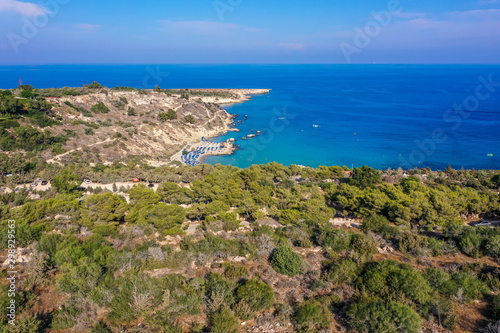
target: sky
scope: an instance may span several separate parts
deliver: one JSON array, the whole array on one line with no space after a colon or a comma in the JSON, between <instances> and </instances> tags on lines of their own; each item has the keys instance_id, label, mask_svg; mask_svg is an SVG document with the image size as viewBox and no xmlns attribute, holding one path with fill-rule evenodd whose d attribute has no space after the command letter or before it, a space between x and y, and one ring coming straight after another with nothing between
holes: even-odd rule
<instances>
[{"instance_id":1,"label":"sky","mask_svg":"<svg viewBox=\"0 0 500 333\"><path fill-rule=\"evenodd\" d=\"M44 0L36 1L0 0L0 65L65 64L336 64L362 63L399 64L500 64L500 0L287 0L144 0L140 1L122 0Z\"/></svg>"}]
</instances>

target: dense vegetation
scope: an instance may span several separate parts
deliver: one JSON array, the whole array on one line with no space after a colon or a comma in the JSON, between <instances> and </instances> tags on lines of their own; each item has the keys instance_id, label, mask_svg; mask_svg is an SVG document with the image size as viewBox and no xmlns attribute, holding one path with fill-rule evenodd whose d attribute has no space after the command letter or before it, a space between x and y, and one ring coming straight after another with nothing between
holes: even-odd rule
<instances>
[{"instance_id":1,"label":"dense vegetation","mask_svg":"<svg viewBox=\"0 0 500 333\"><path fill-rule=\"evenodd\" d=\"M488 302L485 312L492 324L500 318L500 300L497 294L500 289L500 229L493 227L472 227L464 224L465 216L499 216L500 204L496 181L498 172L448 170L436 172L427 169L406 171L392 170L380 172L367 167L350 170L338 167L303 168L295 165L287 167L274 163L242 169L228 166L162 167L154 168L135 164L55 166L34 156L30 159L0 155L2 174L13 173L13 177L2 177L5 186L14 189L20 180L40 177L51 181L51 188L34 198L30 190L21 189L0 195L0 247L6 249L7 220L16 219L17 243L33 256L18 268L22 281L18 296L18 323L22 332L71 329L77 332L88 330L95 332L124 331L131 327L144 332L187 331L240 332L242 322L274 328L292 326L300 332L319 331L337 325L363 332L419 332L423 326L436 325L452 331L461 319L457 308L470 306L476 300ZM111 192L97 187L86 192L79 186L82 178L111 183L139 178L160 184L155 190L143 185L116 187ZM329 221L335 217L364 219L360 229L334 226ZM1 292L0 303L8 301L6 293ZM192 223L199 223L197 230L187 229ZM5 318L6 307L1 306L1 318ZM49 293L54 298L51 304L46 298ZM242 219L253 223L244 227Z\"/></svg>"},{"instance_id":2,"label":"dense vegetation","mask_svg":"<svg viewBox=\"0 0 500 333\"><path fill-rule=\"evenodd\" d=\"M44 150L51 149L58 153L62 153L62 146L68 139L69 135L53 135L50 130L43 128L61 125L60 117L55 115L52 111L52 105L44 100L44 98L32 87L28 85L24 85L13 91L9 90L4 90L0 91L0 135L0 150L7 151L23 150L27 152L39 152Z\"/></svg>"}]
</instances>

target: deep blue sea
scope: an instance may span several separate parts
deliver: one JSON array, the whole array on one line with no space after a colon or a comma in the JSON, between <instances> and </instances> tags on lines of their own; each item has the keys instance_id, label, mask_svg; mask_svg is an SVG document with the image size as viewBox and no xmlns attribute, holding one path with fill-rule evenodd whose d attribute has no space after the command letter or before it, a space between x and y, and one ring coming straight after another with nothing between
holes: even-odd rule
<instances>
[{"instance_id":1,"label":"deep blue sea","mask_svg":"<svg viewBox=\"0 0 500 333\"><path fill-rule=\"evenodd\" d=\"M500 169L500 65L190 65L55 65L51 66L0 66L0 88L12 88L17 86L19 78L37 88L78 86L95 80L108 87L125 86L152 88L157 84L164 88L272 88L270 95L260 95L245 103L225 107L229 113L249 116L237 133L232 132L215 140L236 138L240 148L233 156L208 157L207 162L229 164L241 167L274 161L287 165L298 164L315 167L321 165L369 166L382 169L424 167L443 170L449 163L453 168ZM243 141L241 137L252 133L251 129L263 131L257 138Z\"/></svg>"}]
</instances>

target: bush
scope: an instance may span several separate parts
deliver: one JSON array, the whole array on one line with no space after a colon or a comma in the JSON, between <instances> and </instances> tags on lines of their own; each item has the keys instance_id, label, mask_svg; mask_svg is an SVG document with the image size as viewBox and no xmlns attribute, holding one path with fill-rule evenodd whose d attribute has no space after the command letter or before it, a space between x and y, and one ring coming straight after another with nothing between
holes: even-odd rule
<instances>
[{"instance_id":1,"label":"bush","mask_svg":"<svg viewBox=\"0 0 500 333\"><path fill-rule=\"evenodd\" d=\"M471 301L476 299L480 299L483 295L489 293L490 291L487 285L483 282L471 274L464 272L460 272L452 275L452 279L456 284L457 290L456 294L458 299L464 301Z\"/></svg>"},{"instance_id":2,"label":"bush","mask_svg":"<svg viewBox=\"0 0 500 333\"><path fill-rule=\"evenodd\" d=\"M500 294L498 294L493 296L492 297L492 311L494 315L497 319L500 319Z\"/></svg>"},{"instance_id":3,"label":"bush","mask_svg":"<svg viewBox=\"0 0 500 333\"><path fill-rule=\"evenodd\" d=\"M10 128L19 127L20 125L17 121L13 120L2 120L4 121L0 121L0 127L2 127L6 129Z\"/></svg>"},{"instance_id":4,"label":"bush","mask_svg":"<svg viewBox=\"0 0 500 333\"><path fill-rule=\"evenodd\" d=\"M84 85L88 88L93 89L100 89L104 87L99 83L97 81L93 81L90 85Z\"/></svg>"},{"instance_id":5,"label":"bush","mask_svg":"<svg viewBox=\"0 0 500 333\"><path fill-rule=\"evenodd\" d=\"M184 118L185 121L191 124L193 124L197 121L196 120L192 115L186 115Z\"/></svg>"},{"instance_id":6,"label":"bush","mask_svg":"<svg viewBox=\"0 0 500 333\"><path fill-rule=\"evenodd\" d=\"M373 214L363 220L361 227L362 231L372 231L377 232L381 230L385 227L390 225L389 221L386 217L381 215Z\"/></svg>"},{"instance_id":7,"label":"bush","mask_svg":"<svg viewBox=\"0 0 500 333\"><path fill-rule=\"evenodd\" d=\"M361 333L401 332L416 333L420 331L422 326L422 321L418 314L413 309L408 306L400 304L396 302L387 303L382 301L373 301L369 302L363 302L352 305L348 311L351 324Z\"/></svg>"},{"instance_id":8,"label":"bush","mask_svg":"<svg viewBox=\"0 0 500 333\"><path fill-rule=\"evenodd\" d=\"M305 302L304 304L300 305L294 315L295 320L301 329L313 329L311 328L321 329L328 328L329 324L329 319L330 315L329 311L325 308L315 303Z\"/></svg>"},{"instance_id":9,"label":"bush","mask_svg":"<svg viewBox=\"0 0 500 333\"><path fill-rule=\"evenodd\" d=\"M64 193L69 193L77 189L80 184L81 184L81 180L79 176L73 171L69 169L62 169L53 179L51 182L52 186L57 189L57 191L61 193L66 192Z\"/></svg>"},{"instance_id":10,"label":"bush","mask_svg":"<svg viewBox=\"0 0 500 333\"><path fill-rule=\"evenodd\" d=\"M159 113L158 118L159 116L160 121L164 122L168 120L173 120L177 119L177 114L174 110L170 109L169 110L167 113L162 113L164 112Z\"/></svg>"},{"instance_id":11,"label":"bush","mask_svg":"<svg viewBox=\"0 0 500 333\"><path fill-rule=\"evenodd\" d=\"M91 107L91 111L95 113L109 113L110 111L108 107L102 102L100 102Z\"/></svg>"},{"instance_id":12,"label":"bush","mask_svg":"<svg viewBox=\"0 0 500 333\"><path fill-rule=\"evenodd\" d=\"M239 333L239 324L238 320L227 306L224 306L217 312L212 315L210 319L211 328L211 332L216 333Z\"/></svg>"},{"instance_id":13,"label":"bush","mask_svg":"<svg viewBox=\"0 0 500 333\"><path fill-rule=\"evenodd\" d=\"M321 231L316 237L317 243L325 249L331 249L338 252L345 249L349 248L351 240L351 236L348 232L341 230L326 229Z\"/></svg>"},{"instance_id":14,"label":"bush","mask_svg":"<svg viewBox=\"0 0 500 333\"><path fill-rule=\"evenodd\" d=\"M427 248L428 244L428 237L416 234L405 234L399 243L399 249L403 252L408 254L417 255L423 254Z\"/></svg>"},{"instance_id":15,"label":"bush","mask_svg":"<svg viewBox=\"0 0 500 333\"><path fill-rule=\"evenodd\" d=\"M291 247L287 246L282 246L275 249L272 254L271 265L275 271L281 274L292 276L299 274L302 263L302 259Z\"/></svg>"},{"instance_id":16,"label":"bush","mask_svg":"<svg viewBox=\"0 0 500 333\"><path fill-rule=\"evenodd\" d=\"M439 298L431 301L430 315L431 314L439 321L438 323L445 328L453 332L458 322L458 316L456 312L452 301Z\"/></svg>"},{"instance_id":17,"label":"bush","mask_svg":"<svg viewBox=\"0 0 500 333\"><path fill-rule=\"evenodd\" d=\"M370 259L373 254L377 253L377 245L375 241L371 238L367 237L368 236L358 234L354 234L351 238L350 248L362 257L362 259Z\"/></svg>"},{"instance_id":18,"label":"bush","mask_svg":"<svg viewBox=\"0 0 500 333\"><path fill-rule=\"evenodd\" d=\"M224 265L223 265L225 269L224 274L225 277L234 280L238 280L246 276L248 276L248 269L244 266L235 266L230 263L224 263Z\"/></svg>"},{"instance_id":19,"label":"bush","mask_svg":"<svg viewBox=\"0 0 500 333\"><path fill-rule=\"evenodd\" d=\"M360 168L355 168L352 172L351 179L349 180L349 184L357 187L362 188L372 187L382 182L382 179L379 171L367 166L364 166Z\"/></svg>"},{"instance_id":20,"label":"bush","mask_svg":"<svg viewBox=\"0 0 500 333\"><path fill-rule=\"evenodd\" d=\"M329 269L327 275L330 280L335 284L348 284L354 281L359 271L358 265L352 260L346 259L332 265Z\"/></svg>"},{"instance_id":21,"label":"bush","mask_svg":"<svg viewBox=\"0 0 500 333\"><path fill-rule=\"evenodd\" d=\"M370 296L380 296L386 298L391 298L400 300L403 297L410 301L423 306L431 297L431 289L428 283L420 272L408 264L404 264L390 260L380 262L371 262L366 264L359 278L356 282L359 290L362 290Z\"/></svg>"},{"instance_id":22,"label":"bush","mask_svg":"<svg viewBox=\"0 0 500 333\"><path fill-rule=\"evenodd\" d=\"M252 279L239 286L236 290L236 296L239 302L244 302L248 304L253 310L258 311L268 309L274 304L274 292L272 288L258 279Z\"/></svg>"}]
</instances>

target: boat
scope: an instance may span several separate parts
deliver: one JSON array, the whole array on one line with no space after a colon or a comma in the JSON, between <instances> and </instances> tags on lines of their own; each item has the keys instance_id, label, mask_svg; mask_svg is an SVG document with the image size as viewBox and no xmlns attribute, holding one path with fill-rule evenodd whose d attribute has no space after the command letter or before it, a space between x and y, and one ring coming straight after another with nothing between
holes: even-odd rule
<instances>
[{"instance_id":1,"label":"boat","mask_svg":"<svg viewBox=\"0 0 500 333\"><path fill-rule=\"evenodd\" d=\"M242 140L246 140L247 138L246 137L242 137Z\"/></svg>"},{"instance_id":2,"label":"boat","mask_svg":"<svg viewBox=\"0 0 500 333\"><path fill-rule=\"evenodd\" d=\"M319 126L320 125L313 124L314 129L315 128L318 128Z\"/></svg>"},{"instance_id":3,"label":"boat","mask_svg":"<svg viewBox=\"0 0 500 333\"><path fill-rule=\"evenodd\" d=\"M490 153L486 155L489 157L493 157L493 155L494 154Z\"/></svg>"},{"instance_id":4,"label":"boat","mask_svg":"<svg viewBox=\"0 0 500 333\"><path fill-rule=\"evenodd\" d=\"M250 134L246 137L251 138L255 137L255 135L254 134Z\"/></svg>"}]
</instances>

